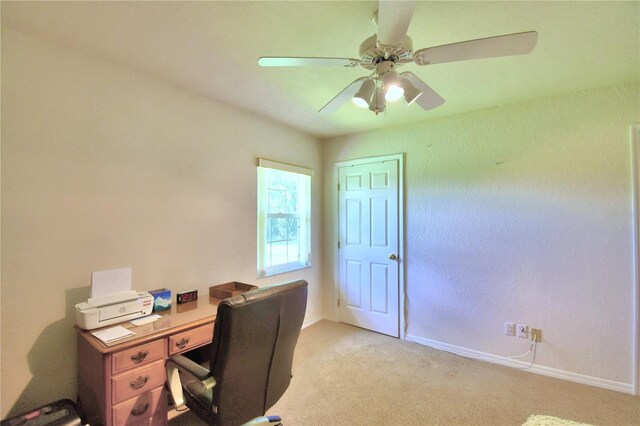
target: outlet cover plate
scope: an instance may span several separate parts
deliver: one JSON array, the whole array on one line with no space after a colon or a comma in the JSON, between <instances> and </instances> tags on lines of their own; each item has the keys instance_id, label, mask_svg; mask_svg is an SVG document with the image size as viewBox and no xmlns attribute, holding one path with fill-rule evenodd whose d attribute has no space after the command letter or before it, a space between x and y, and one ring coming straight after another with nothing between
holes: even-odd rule
<instances>
[{"instance_id":1,"label":"outlet cover plate","mask_svg":"<svg viewBox=\"0 0 640 426\"><path fill-rule=\"evenodd\" d=\"M527 338L528 336L528 326L525 324L517 324L517 336L521 338Z\"/></svg>"},{"instance_id":2,"label":"outlet cover plate","mask_svg":"<svg viewBox=\"0 0 640 426\"><path fill-rule=\"evenodd\" d=\"M541 343L542 341L542 330L540 329L535 328L531 328L531 340L535 339L533 338L535 337L537 343Z\"/></svg>"},{"instance_id":3,"label":"outlet cover plate","mask_svg":"<svg viewBox=\"0 0 640 426\"><path fill-rule=\"evenodd\" d=\"M515 336L515 323L509 322L505 322L504 327L504 331L505 335L511 336Z\"/></svg>"}]
</instances>

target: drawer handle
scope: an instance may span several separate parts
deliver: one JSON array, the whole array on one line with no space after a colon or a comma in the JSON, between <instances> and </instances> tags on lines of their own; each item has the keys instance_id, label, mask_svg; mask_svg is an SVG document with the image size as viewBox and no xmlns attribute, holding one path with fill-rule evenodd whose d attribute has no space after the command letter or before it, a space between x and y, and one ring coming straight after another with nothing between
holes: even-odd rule
<instances>
[{"instance_id":1,"label":"drawer handle","mask_svg":"<svg viewBox=\"0 0 640 426\"><path fill-rule=\"evenodd\" d=\"M143 376L145 377L140 376L134 381L130 382L130 387L133 389L139 389L143 387L148 381L151 377L149 375Z\"/></svg>"},{"instance_id":2,"label":"drawer handle","mask_svg":"<svg viewBox=\"0 0 640 426\"><path fill-rule=\"evenodd\" d=\"M140 416L144 414L148 409L150 405L151 404L147 403L141 408L143 409L136 411L135 407L131 410L131 414L134 416Z\"/></svg>"},{"instance_id":3,"label":"drawer handle","mask_svg":"<svg viewBox=\"0 0 640 426\"><path fill-rule=\"evenodd\" d=\"M185 338L183 338L175 343L179 349L184 349L188 344L190 340L189 336Z\"/></svg>"},{"instance_id":4,"label":"drawer handle","mask_svg":"<svg viewBox=\"0 0 640 426\"><path fill-rule=\"evenodd\" d=\"M136 364L138 364L144 361L146 357L149 353L148 351L144 351L144 352L141 351L136 354L131 356L131 360Z\"/></svg>"}]
</instances>

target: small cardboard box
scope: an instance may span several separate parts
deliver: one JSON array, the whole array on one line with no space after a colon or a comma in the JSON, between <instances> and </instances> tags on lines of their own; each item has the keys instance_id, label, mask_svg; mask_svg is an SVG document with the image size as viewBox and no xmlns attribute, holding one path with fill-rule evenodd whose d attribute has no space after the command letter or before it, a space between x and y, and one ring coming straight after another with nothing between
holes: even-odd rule
<instances>
[{"instance_id":1,"label":"small cardboard box","mask_svg":"<svg viewBox=\"0 0 640 426\"><path fill-rule=\"evenodd\" d=\"M220 284L209 287L209 295L214 298L223 299L239 295L248 291L258 288L257 286L252 285L234 281L228 283Z\"/></svg>"},{"instance_id":2,"label":"small cardboard box","mask_svg":"<svg viewBox=\"0 0 640 426\"><path fill-rule=\"evenodd\" d=\"M172 297L170 289L163 288L161 289L155 289L148 292L154 297L153 310L154 312L167 310L171 309L171 299Z\"/></svg>"}]
</instances>

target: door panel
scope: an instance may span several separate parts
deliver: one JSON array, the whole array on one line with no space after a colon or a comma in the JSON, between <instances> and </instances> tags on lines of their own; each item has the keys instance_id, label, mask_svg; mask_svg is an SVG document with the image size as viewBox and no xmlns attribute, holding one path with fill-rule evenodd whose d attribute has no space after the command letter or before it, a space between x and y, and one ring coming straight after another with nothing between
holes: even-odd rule
<instances>
[{"instance_id":1,"label":"door panel","mask_svg":"<svg viewBox=\"0 0 640 426\"><path fill-rule=\"evenodd\" d=\"M371 176L371 188L375 189L379 189L388 188L389 184L389 179L388 181L389 176L387 172L381 172L383 173L377 172L379 173L372 173Z\"/></svg>"},{"instance_id":2,"label":"door panel","mask_svg":"<svg viewBox=\"0 0 640 426\"><path fill-rule=\"evenodd\" d=\"M346 263L347 272L346 277L346 299L347 305L351 308L362 309L362 283L361 262L351 260Z\"/></svg>"},{"instance_id":3,"label":"door panel","mask_svg":"<svg viewBox=\"0 0 640 426\"><path fill-rule=\"evenodd\" d=\"M389 255L397 255L399 248L399 237L398 196L399 186L398 173L399 167L398 160L387 160L338 168L339 190L339 261L339 297L340 301L339 316L340 321L397 337L399 336L399 267L397 258L391 259Z\"/></svg>"},{"instance_id":4,"label":"door panel","mask_svg":"<svg viewBox=\"0 0 640 426\"><path fill-rule=\"evenodd\" d=\"M371 246L376 247L388 247L388 236L389 232L388 227L388 198L371 198L371 227L370 231L371 237Z\"/></svg>"},{"instance_id":5,"label":"door panel","mask_svg":"<svg viewBox=\"0 0 640 426\"><path fill-rule=\"evenodd\" d=\"M371 311L379 314L388 314L388 304L387 306L388 299L387 294L389 290L388 273L388 266L385 264L381 264L371 263Z\"/></svg>"},{"instance_id":6,"label":"door panel","mask_svg":"<svg viewBox=\"0 0 640 426\"><path fill-rule=\"evenodd\" d=\"M346 244L349 245L360 246L362 242L361 234L362 232L361 220L362 216L362 209L361 200L357 199L347 199L345 204L346 210Z\"/></svg>"}]
</instances>

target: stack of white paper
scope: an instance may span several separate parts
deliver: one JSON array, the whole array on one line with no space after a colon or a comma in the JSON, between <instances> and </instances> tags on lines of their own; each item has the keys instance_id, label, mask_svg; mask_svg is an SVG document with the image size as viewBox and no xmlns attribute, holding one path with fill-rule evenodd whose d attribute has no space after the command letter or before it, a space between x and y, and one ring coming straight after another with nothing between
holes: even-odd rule
<instances>
[{"instance_id":1,"label":"stack of white paper","mask_svg":"<svg viewBox=\"0 0 640 426\"><path fill-rule=\"evenodd\" d=\"M161 316L157 314L153 314L148 316L132 320L129 322L136 326L140 326L149 323L153 322L161 318Z\"/></svg>"},{"instance_id":2,"label":"stack of white paper","mask_svg":"<svg viewBox=\"0 0 640 426\"><path fill-rule=\"evenodd\" d=\"M106 343L110 343L114 341L128 337L134 335L135 333L121 326L112 327L112 328L91 332L94 336Z\"/></svg>"},{"instance_id":3,"label":"stack of white paper","mask_svg":"<svg viewBox=\"0 0 640 426\"><path fill-rule=\"evenodd\" d=\"M92 272L91 289L90 298L100 298L115 294L123 293L132 291L132 268L128 267L129 268L124 268L102 271Z\"/></svg>"}]
</instances>

